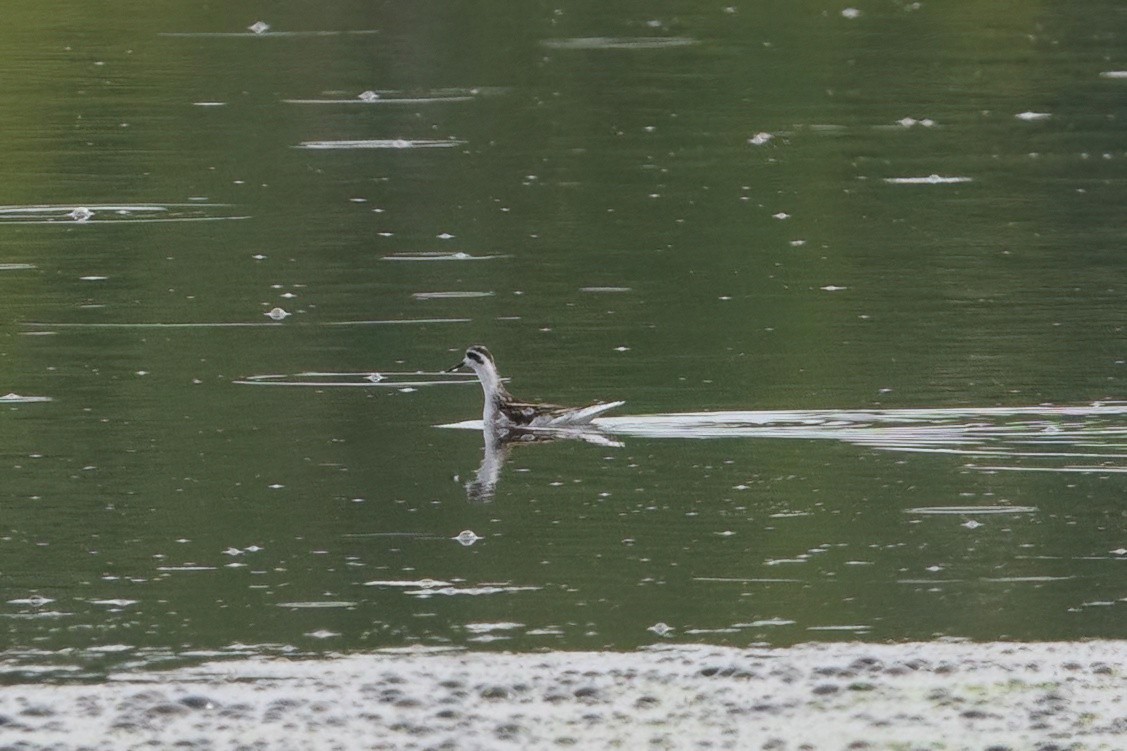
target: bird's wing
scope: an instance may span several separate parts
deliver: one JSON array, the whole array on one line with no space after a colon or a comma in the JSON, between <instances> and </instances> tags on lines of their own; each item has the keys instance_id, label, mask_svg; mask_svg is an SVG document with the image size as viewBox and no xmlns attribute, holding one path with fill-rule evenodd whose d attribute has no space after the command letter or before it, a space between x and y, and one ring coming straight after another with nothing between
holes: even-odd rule
<instances>
[{"instance_id":1,"label":"bird's wing","mask_svg":"<svg viewBox=\"0 0 1127 751\"><path fill-rule=\"evenodd\" d=\"M512 425L521 426L531 425L536 418L549 414L562 414L567 408L557 405L531 403L510 399L500 404L499 409Z\"/></svg>"},{"instance_id":2,"label":"bird's wing","mask_svg":"<svg viewBox=\"0 0 1127 751\"><path fill-rule=\"evenodd\" d=\"M587 424L596 416L625 403L624 400L606 403L598 403L579 408L548 404L539 404L509 400L499 405L500 410L512 425L517 426L538 427L576 425Z\"/></svg>"}]
</instances>

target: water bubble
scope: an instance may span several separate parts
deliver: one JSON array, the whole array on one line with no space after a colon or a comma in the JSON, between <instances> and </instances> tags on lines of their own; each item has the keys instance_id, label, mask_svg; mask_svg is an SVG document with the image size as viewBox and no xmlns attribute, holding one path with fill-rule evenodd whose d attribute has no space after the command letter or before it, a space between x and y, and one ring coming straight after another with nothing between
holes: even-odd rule
<instances>
[{"instance_id":1,"label":"water bubble","mask_svg":"<svg viewBox=\"0 0 1127 751\"><path fill-rule=\"evenodd\" d=\"M358 99L367 102L371 102L379 100L381 98L379 94L371 90L367 90L358 95Z\"/></svg>"},{"instance_id":2,"label":"water bubble","mask_svg":"<svg viewBox=\"0 0 1127 751\"><path fill-rule=\"evenodd\" d=\"M270 29L270 25L262 21L258 21L247 27L248 30L255 34L260 34L264 33Z\"/></svg>"},{"instance_id":3,"label":"water bubble","mask_svg":"<svg viewBox=\"0 0 1127 751\"><path fill-rule=\"evenodd\" d=\"M647 628L647 630L659 636L664 637L671 633L675 629L663 622L659 622Z\"/></svg>"},{"instance_id":4,"label":"water bubble","mask_svg":"<svg viewBox=\"0 0 1127 751\"><path fill-rule=\"evenodd\" d=\"M479 536L471 530L462 530L456 537L452 538L462 545L467 547L472 545L483 538Z\"/></svg>"},{"instance_id":5,"label":"water bubble","mask_svg":"<svg viewBox=\"0 0 1127 751\"><path fill-rule=\"evenodd\" d=\"M376 383L383 381L386 377L379 373L372 373L367 376L367 380L371 382Z\"/></svg>"},{"instance_id":6,"label":"water bubble","mask_svg":"<svg viewBox=\"0 0 1127 751\"><path fill-rule=\"evenodd\" d=\"M77 207L67 214L67 217L77 222L85 222L94 216L94 212L86 207Z\"/></svg>"},{"instance_id":7,"label":"water bubble","mask_svg":"<svg viewBox=\"0 0 1127 751\"><path fill-rule=\"evenodd\" d=\"M755 146L759 146L764 145L771 141L774 137L771 133L765 132L760 132L748 140L748 143Z\"/></svg>"},{"instance_id":8,"label":"water bubble","mask_svg":"<svg viewBox=\"0 0 1127 751\"><path fill-rule=\"evenodd\" d=\"M908 128L918 125L927 128L933 127L935 125L935 121L929 118L917 119L910 117L905 117L897 121L897 124L903 127Z\"/></svg>"},{"instance_id":9,"label":"water bubble","mask_svg":"<svg viewBox=\"0 0 1127 751\"><path fill-rule=\"evenodd\" d=\"M264 315L276 321L280 321L292 315L280 307L275 307L266 313Z\"/></svg>"}]
</instances>

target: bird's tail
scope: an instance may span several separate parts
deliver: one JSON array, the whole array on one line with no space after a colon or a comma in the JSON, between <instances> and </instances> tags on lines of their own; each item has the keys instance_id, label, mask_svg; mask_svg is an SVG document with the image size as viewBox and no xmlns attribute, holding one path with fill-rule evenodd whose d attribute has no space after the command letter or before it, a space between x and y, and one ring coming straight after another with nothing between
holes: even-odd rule
<instances>
[{"instance_id":1,"label":"bird's tail","mask_svg":"<svg viewBox=\"0 0 1127 751\"><path fill-rule=\"evenodd\" d=\"M595 417L601 414L624 404L624 401L613 401L615 402L593 404L578 410L568 415L566 420L559 424L575 425L588 423Z\"/></svg>"}]
</instances>

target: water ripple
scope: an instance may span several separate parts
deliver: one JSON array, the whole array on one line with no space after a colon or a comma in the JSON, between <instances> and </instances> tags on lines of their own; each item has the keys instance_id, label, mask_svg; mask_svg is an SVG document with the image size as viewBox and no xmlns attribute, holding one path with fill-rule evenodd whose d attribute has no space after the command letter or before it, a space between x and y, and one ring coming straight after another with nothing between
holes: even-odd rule
<instances>
[{"instance_id":1,"label":"water ripple","mask_svg":"<svg viewBox=\"0 0 1127 751\"><path fill-rule=\"evenodd\" d=\"M971 182L973 178L965 176L943 176L936 174L925 176L895 177L885 178L885 182L892 184L905 185L941 185L966 183Z\"/></svg>"},{"instance_id":2,"label":"water ripple","mask_svg":"<svg viewBox=\"0 0 1127 751\"><path fill-rule=\"evenodd\" d=\"M375 35L379 33L378 29L341 30L274 31L267 29L257 32L252 26L245 31L233 32L159 32L157 36L177 38L289 38L316 37L355 36Z\"/></svg>"},{"instance_id":3,"label":"water ripple","mask_svg":"<svg viewBox=\"0 0 1127 751\"><path fill-rule=\"evenodd\" d=\"M412 297L417 300L463 299L468 299L488 297L492 297L495 293L492 291L433 291L431 292L421 292L413 293Z\"/></svg>"},{"instance_id":4,"label":"water ripple","mask_svg":"<svg viewBox=\"0 0 1127 751\"><path fill-rule=\"evenodd\" d=\"M233 382L237 384L261 386L279 386L329 388L343 387L382 388L390 388L406 390L439 385L453 385L478 384L474 374L436 373L422 371L410 372L366 371L368 372L304 372L293 374L274 374L252 375Z\"/></svg>"},{"instance_id":5,"label":"water ripple","mask_svg":"<svg viewBox=\"0 0 1127 751\"><path fill-rule=\"evenodd\" d=\"M835 440L877 450L962 456L968 460L989 459L989 464L968 463L966 467L982 471L1026 471L1088 473L1127 473L1127 402L1111 402L1086 405L1062 406L937 408L931 409L751 411L703 412L595 418L592 426L604 434L652 439L727 439L734 438ZM481 429L481 421L468 421L441 427Z\"/></svg>"},{"instance_id":6,"label":"water ripple","mask_svg":"<svg viewBox=\"0 0 1127 751\"><path fill-rule=\"evenodd\" d=\"M0 396L0 404L36 403L53 401L51 397L43 396L38 396L22 395L14 393L10 393Z\"/></svg>"},{"instance_id":7,"label":"water ripple","mask_svg":"<svg viewBox=\"0 0 1127 751\"><path fill-rule=\"evenodd\" d=\"M512 257L507 254L472 255L462 252L417 252L415 253L395 253L384 256L380 260L388 261L417 262L452 261L462 261L491 260Z\"/></svg>"},{"instance_id":8,"label":"water ripple","mask_svg":"<svg viewBox=\"0 0 1127 751\"><path fill-rule=\"evenodd\" d=\"M338 97L315 99L284 99L282 103L302 105L409 105L473 101L483 90L469 88L467 89L441 89L419 92L408 92L384 90L367 90L353 97L347 98Z\"/></svg>"},{"instance_id":9,"label":"water ripple","mask_svg":"<svg viewBox=\"0 0 1127 751\"><path fill-rule=\"evenodd\" d=\"M698 44L698 40L688 37L576 37L572 38L558 38L541 40L541 45L549 49L568 50L632 50L663 49L690 46Z\"/></svg>"},{"instance_id":10,"label":"water ripple","mask_svg":"<svg viewBox=\"0 0 1127 751\"><path fill-rule=\"evenodd\" d=\"M231 214L216 210L228 209L230 204L188 203L150 204L91 204L80 206L61 204L21 205L0 206L0 224L78 224L180 222L233 220L246 219L250 216Z\"/></svg>"},{"instance_id":11,"label":"water ripple","mask_svg":"<svg viewBox=\"0 0 1127 751\"><path fill-rule=\"evenodd\" d=\"M280 320L270 322L252 321L210 322L45 322L27 321L20 324L25 327L39 329L190 329L229 328L280 328L287 325ZM414 319L383 319L318 322L314 324L297 324L302 325L347 326L406 325L421 325L471 322L470 318L416 318ZM288 317L287 313L279 318Z\"/></svg>"},{"instance_id":12,"label":"water ripple","mask_svg":"<svg viewBox=\"0 0 1127 751\"><path fill-rule=\"evenodd\" d=\"M920 507L904 509L903 513L923 515L982 515L1036 513L1038 508L1030 506L1013 506L997 505L965 506L946 506Z\"/></svg>"},{"instance_id":13,"label":"water ripple","mask_svg":"<svg viewBox=\"0 0 1127 751\"><path fill-rule=\"evenodd\" d=\"M439 140L435 139L367 139L365 140L328 140L304 141L295 148L315 150L352 150L375 149L391 149L398 150L432 148L449 148L463 145L465 141L454 139Z\"/></svg>"}]
</instances>

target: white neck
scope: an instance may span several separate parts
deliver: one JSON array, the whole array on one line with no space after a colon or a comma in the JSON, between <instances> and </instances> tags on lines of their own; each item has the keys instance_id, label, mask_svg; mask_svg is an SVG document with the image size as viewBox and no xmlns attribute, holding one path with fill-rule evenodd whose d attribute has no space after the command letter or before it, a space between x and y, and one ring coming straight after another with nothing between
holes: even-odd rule
<instances>
[{"instance_id":1,"label":"white neck","mask_svg":"<svg viewBox=\"0 0 1127 751\"><path fill-rule=\"evenodd\" d=\"M495 421L498 413L498 400L505 392L498 373L493 363L487 361L473 368L474 369L482 386L484 397L483 421L488 425Z\"/></svg>"}]
</instances>

